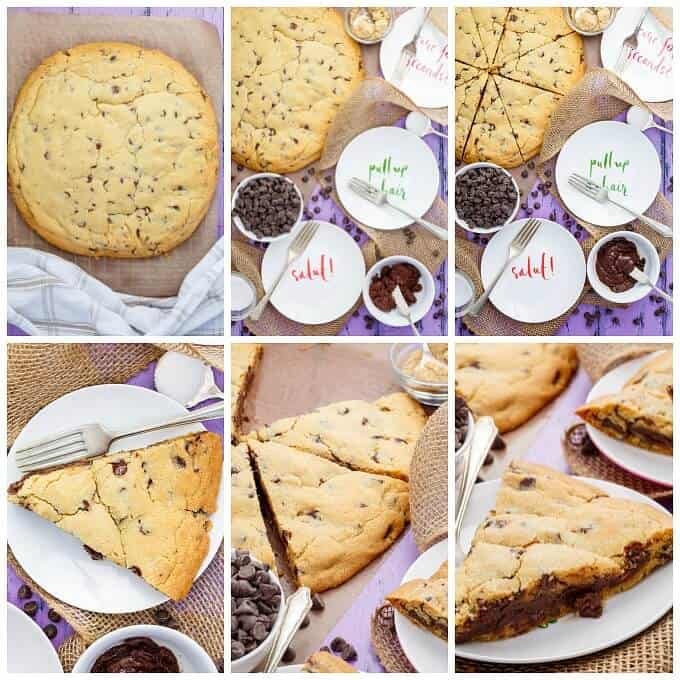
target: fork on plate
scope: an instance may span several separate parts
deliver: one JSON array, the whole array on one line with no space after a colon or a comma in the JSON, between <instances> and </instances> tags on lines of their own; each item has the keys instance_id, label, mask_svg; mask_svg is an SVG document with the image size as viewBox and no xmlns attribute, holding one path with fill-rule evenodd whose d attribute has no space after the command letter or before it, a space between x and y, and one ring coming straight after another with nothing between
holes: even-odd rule
<instances>
[{"instance_id":1,"label":"fork on plate","mask_svg":"<svg viewBox=\"0 0 680 680\"><path fill-rule=\"evenodd\" d=\"M638 48L638 34L647 15L649 8L644 8L637 24L633 32L624 39L619 52L614 68L614 73L621 78L629 62L628 57L630 55Z\"/></svg>"},{"instance_id":2,"label":"fork on plate","mask_svg":"<svg viewBox=\"0 0 680 680\"><path fill-rule=\"evenodd\" d=\"M402 49L396 66L393 72L392 80L396 85L400 84L407 64L417 55L417 43L431 11L431 8L425 8L422 18L412 38Z\"/></svg>"},{"instance_id":3,"label":"fork on plate","mask_svg":"<svg viewBox=\"0 0 680 680\"><path fill-rule=\"evenodd\" d=\"M310 221L305 223L293 239L288 248L285 264L272 285L248 316L249 319L256 321L260 318L271 297L290 265L302 255L318 231L319 223L315 221Z\"/></svg>"},{"instance_id":4,"label":"fork on plate","mask_svg":"<svg viewBox=\"0 0 680 680\"><path fill-rule=\"evenodd\" d=\"M415 223L429 231L442 240L448 240L448 231L440 227L433 223L414 215L396 203L389 200L389 196L384 192L374 187L364 180L353 176L349 181L349 187L355 193L366 200L378 206L382 206L387 205L391 207L405 215Z\"/></svg>"},{"instance_id":5,"label":"fork on plate","mask_svg":"<svg viewBox=\"0 0 680 680\"><path fill-rule=\"evenodd\" d=\"M137 427L133 430L120 432L110 432L97 423L86 424L71 430L63 432L35 442L15 451L15 462L20 471L24 474L45 468L89 458L106 453L114 441L127 437L161 430L176 426L196 424L208 420L224 418L224 401L216 404L197 409L185 415L150 425Z\"/></svg>"},{"instance_id":6,"label":"fork on plate","mask_svg":"<svg viewBox=\"0 0 680 680\"><path fill-rule=\"evenodd\" d=\"M663 236L669 238L673 237L672 229L660 222L635 211L623 204L611 198L608 190L591 180L577 173L571 173L568 179L568 184L584 195L600 203L605 203L609 202L626 211L645 224Z\"/></svg>"},{"instance_id":7,"label":"fork on plate","mask_svg":"<svg viewBox=\"0 0 680 680\"><path fill-rule=\"evenodd\" d=\"M470 308L467 313L472 316L478 316L481 312L487 300L503 274L512 261L522 254L541 226L540 220L532 218L527 221L518 231L508 246L507 259L496 275L489 286L474 304Z\"/></svg>"}]
</instances>

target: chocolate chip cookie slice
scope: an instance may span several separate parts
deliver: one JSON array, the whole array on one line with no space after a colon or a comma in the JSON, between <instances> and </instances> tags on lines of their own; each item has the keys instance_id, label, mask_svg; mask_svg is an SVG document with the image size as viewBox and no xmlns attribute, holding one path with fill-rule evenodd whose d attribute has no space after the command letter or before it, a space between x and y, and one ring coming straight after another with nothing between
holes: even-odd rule
<instances>
[{"instance_id":1,"label":"chocolate chip cookie slice","mask_svg":"<svg viewBox=\"0 0 680 680\"><path fill-rule=\"evenodd\" d=\"M472 7L471 11L475 20L485 54L489 65L494 64L506 21L510 8L508 7Z\"/></svg>"},{"instance_id":2,"label":"chocolate chip cookie slice","mask_svg":"<svg viewBox=\"0 0 680 680\"><path fill-rule=\"evenodd\" d=\"M254 478L248 454L248 447L244 444L231 447L231 547L240 550L246 551L258 560L275 569L275 559L267 535L267 531L261 511Z\"/></svg>"},{"instance_id":3,"label":"chocolate chip cookie slice","mask_svg":"<svg viewBox=\"0 0 680 680\"><path fill-rule=\"evenodd\" d=\"M583 76L586 71L582 37L574 33L563 37L531 51L516 59L509 60L500 67L499 74L508 78L561 95L567 94Z\"/></svg>"},{"instance_id":4,"label":"chocolate chip cookie slice","mask_svg":"<svg viewBox=\"0 0 680 680\"><path fill-rule=\"evenodd\" d=\"M247 443L280 536L285 546L288 563L298 584L310 587L315 592L322 592L345 582L393 544L403 531L409 518L408 484L400 480L351 470L318 456L272 442L260 442L250 439Z\"/></svg>"},{"instance_id":5,"label":"chocolate chip cookie slice","mask_svg":"<svg viewBox=\"0 0 680 680\"><path fill-rule=\"evenodd\" d=\"M257 367L261 359L263 348L262 344L253 344L240 343L231 345L231 410L232 432L232 442L238 437L243 415L243 406L249 386L253 379Z\"/></svg>"},{"instance_id":6,"label":"chocolate chip cookie slice","mask_svg":"<svg viewBox=\"0 0 680 680\"><path fill-rule=\"evenodd\" d=\"M355 400L336 403L321 407L310 413L277 421L257 432L257 438L263 441L272 441L331 460L352 469L408 480L410 463L416 444L428 419L422 407L405 393L395 393L371 402Z\"/></svg>"},{"instance_id":7,"label":"chocolate chip cookie slice","mask_svg":"<svg viewBox=\"0 0 680 680\"><path fill-rule=\"evenodd\" d=\"M455 360L456 364L455 381L456 394L464 398L475 416L492 416L501 433L515 429L527 421L567 387L578 365L576 350L573 345L548 343L538 344L459 344L456 348Z\"/></svg>"},{"instance_id":8,"label":"chocolate chip cookie slice","mask_svg":"<svg viewBox=\"0 0 680 680\"><path fill-rule=\"evenodd\" d=\"M359 673L356 669L344 660L328 652L320 651L311 655L304 664L301 670L306 673Z\"/></svg>"},{"instance_id":9,"label":"chocolate chip cookie slice","mask_svg":"<svg viewBox=\"0 0 680 680\"><path fill-rule=\"evenodd\" d=\"M603 603L608 597L632 587L658 567L672 559L672 518L650 505L609 496L600 489L546 467L513 460L504 476L494 509L475 533L470 551L463 564L456 572L456 641L493 640L520 634L572 611L583 617L603 616Z\"/></svg>"},{"instance_id":10,"label":"chocolate chip cookie slice","mask_svg":"<svg viewBox=\"0 0 680 680\"><path fill-rule=\"evenodd\" d=\"M472 126L483 96L488 76L487 71L478 71L479 75L455 87L455 96L456 114L455 123L456 159L462 159ZM456 73L459 74L459 62L456 62Z\"/></svg>"},{"instance_id":11,"label":"chocolate chip cookie slice","mask_svg":"<svg viewBox=\"0 0 680 680\"><path fill-rule=\"evenodd\" d=\"M215 512L222 468L222 441L217 434L203 432L169 440L141 449L109 454L30 474L8 488L8 500L32 511L81 540L90 553L110 560L130 570L161 592L177 601L186 596L208 551L211 525L209 515Z\"/></svg>"},{"instance_id":12,"label":"chocolate chip cookie slice","mask_svg":"<svg viewBox=\"0 0 680 680\"><path fill-rule=\"evenodd\" d=\"M404 583L386 598L397 610L418 626L444 640L448 640L448 562L444 562L436 572L428 579L417 579Z\"/></svg>"},{"instance_id":13,"label":"chocolate chip cookie slice","mask_svg":"<svg viewBox=\"0 0 680 680\"><path fill-rule=\"evenodd\" d=\"M456 60L460 61L469 65L484 69L488 67L489 63L483 46L483 42L478 30L471 8L465 7L456 7L455 12L456 36L455 34L456 53Z\"/></svg>"}]
</instances>

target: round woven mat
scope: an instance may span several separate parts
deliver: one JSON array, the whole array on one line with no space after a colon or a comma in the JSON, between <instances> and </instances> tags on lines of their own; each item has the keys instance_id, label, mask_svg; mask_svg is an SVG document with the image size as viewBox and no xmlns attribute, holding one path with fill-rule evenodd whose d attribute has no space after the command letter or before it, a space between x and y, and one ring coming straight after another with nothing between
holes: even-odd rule
<instances>
[{"instance_id":1,"label":"round woven mat","mask_svg":"<svg viewBox=\"0 0 680 680\"><path fill-rule=\"evenodd\" d=\"M374 612L371 624L371 638L374 649L383 667L390 673L415 673L416 671L404 653L397 636L394 620L394 610L390 604L384 604Z\"/></svg>"}]
</instances>

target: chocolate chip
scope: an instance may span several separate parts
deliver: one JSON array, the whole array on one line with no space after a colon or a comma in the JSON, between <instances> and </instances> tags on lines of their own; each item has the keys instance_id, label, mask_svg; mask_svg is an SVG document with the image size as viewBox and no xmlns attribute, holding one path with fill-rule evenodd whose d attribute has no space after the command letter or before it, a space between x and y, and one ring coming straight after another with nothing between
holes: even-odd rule
<instances>
[{"instance_id":1,"label":"chocolate chip","mask_svg":"<svg viewBox=\"0 0 680 680\"><path fill-rule=\"evenodd\" d=\"M325 602L319 594L315 593L312 596L312 608L311 606L312 611L321 611L325 609Z\"/></svg>"},{"instance_id":2,"label":"chocolate chip","mask_svg":"<svg viewBox=\"0 0 680 680\"><path fill-rule=\"evenodd\" d=\"M99 552L88 546L88 545L84 544L83 547L93 560L101 560L103 559L103 555Z\"/></svg>"},{"instance_id":3,"label":"chocolate chip","mask_svg":"<svg viewBox=\"0 0 680 680\"><path fill-rule=\"evenodd\" d=\"M506 449L506 444L502 437L497 434L490 448L494 451L498 451Z\"/></svg>"},{"instance_id":4,"label":"chocolate chip","mask_svg":"<svg viewBox=\"0 0 680 680\"><path fill-rule=\"evenodd\" d=\"M47 624L43 629L46 636L51 640L55 638L57 634L57 627L53 624Z\"/></svg>"},{"instance_id":5,"label":"chocolate chip","mask_svg":"<svg viewBox=\"0 0 680 680\"><path fill-rule=\"evenodd\" d=\"M289 646L284 653L281 660L285 663L292 663L295 659L296 653L293 647Z\"/></svg>"},{"instance_id":6,"label":"chocolate chip","mask_svg":"<svg viewBox=\"0 0 680 680\"><path fill-rule=\"evenodd\" d=\"M23 605L23 611L29 616L33 618L37 612L39 607L37 602L31 600L27 602Z\"/></svg>"},{"instance_id":7,"label":"chocolate chip","mask_svg":"<svg viewBox=\"0 0 680 680\"><path fill-rule=\"evenodd\" d=\"M330 649L335 653L341 653L348 645L347 641L343 638L338 636L333 639L330 644Z\"/></svg>"},{"instance_id":8,"label":"chocolate chip","mask_svg":"<svg viewBox=\"0 0 680 680\"><path fill-rule=\"evenodd\" d=\"M31 598L33 594L31 589L28 585L24 584L19 587L17 595L19 599L23 600Z\"/></svg>"},{"instance_id":9,"label":"chocolate chip","mask_svg":"<svg viewBox=\"0 0 680 680\"><path fill-rule=\"evenodd\" d=\"M307 628L310 624L311 620L309 616L307 614L300 625L300 628L303 629Z\"/></svg>"},{"instance_id":10,"label":"chocolate chip","mask_svg":"<svg viewBox=\"0 0 680 680\"><path fill-rule=\"evenodd\" d=\"M55 623L59 623L60 622L62 617L61 617L59 613L52 609L48 609L48 619L53 622Z\"/></svg>"},{"instance_id":11,"label":"chocolate chip","mask_svg":"<svg viewBox=\"0 0 680 680\"><path fill-rule=\"evenodd\" d=\"M117 476L122 476L126 474L127 470L127 464L124 460L120 460L115 462L111 463L113 474Z\"/></svg>"},{"instance_id":12,"label":"chocolate chip","mask_svg":"<svg viewBox=\"0 0 680 680\"><path fill-rule=\"evenodd\" d=\"M536 487L536 479L532 477L525 477L520 480L519 485L520 489L530 489Z\"/></svg>"}]
</instances>

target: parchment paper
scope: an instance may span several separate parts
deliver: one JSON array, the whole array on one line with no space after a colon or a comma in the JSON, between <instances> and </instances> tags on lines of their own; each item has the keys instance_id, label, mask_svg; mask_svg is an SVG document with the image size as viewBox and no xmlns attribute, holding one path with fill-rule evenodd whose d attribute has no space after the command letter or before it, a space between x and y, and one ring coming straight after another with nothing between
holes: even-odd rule
<instances>
[{"instance_id":1,"label":"parchment paper","mask_svg":"<svg viewBox=\"0 0 680 680\"><path fill-rule=\"evenodd\" d=\"M401 389L394 378L389 359L389 344L303 344L267 344L246 401L242 430L246 432L284 417L306 412L326 403L350 399L372 400ZM318 650L327 635L369 582L389 553L398 545L398 540L394 546L343 585L321 594L326 606L323 612L310 612L311 623L307 628L299 631L293 642L296 655L294 663L302 663L312 653ZM270 539L276 555L279 573L286 574L285 562L281 558L283 551L277 536L270 530Z\"/></svg>"},{"instance_id":2,"label":"parchment paper","mask_svg":"<svg viewBox=\"0 0 680 680\"><path fill-rule=\"evenodd\" d=\"M62 49L81 43L101 41L121 41L161 50L182 63L199 81L211 97L219 125L222 119L223 105L223 64L222 49L218 33L214 26L201 20L158 17L85 16L50 14L35 12L14 13L9 8L7 25L8 47L7 51L8 125L18 91L28 75L44 58ZM7 225L8 245L34 248L55 254L77 265L118 292L146 296L163 297L176 295L186 274L208 251L217 239L217 226L223 214L223 206L214 198L207 215L191 237L167 255L143 259L127 259L95 258L70 254L51 246L26 225L8 193L7 202Z\"/></svg>"}]
</instances>

